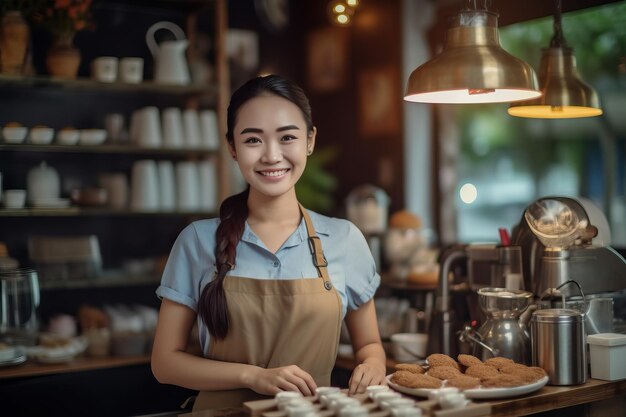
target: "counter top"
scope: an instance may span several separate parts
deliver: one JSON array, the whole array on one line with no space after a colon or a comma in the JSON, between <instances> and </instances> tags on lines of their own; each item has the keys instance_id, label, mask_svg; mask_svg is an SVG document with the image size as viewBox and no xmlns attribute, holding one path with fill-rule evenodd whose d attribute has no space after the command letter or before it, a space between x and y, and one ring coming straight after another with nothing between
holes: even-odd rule
<instances>
[{"instance_id":1,"label":"counter top","mask_svg":"<svg viewBox=\"0 0 626 417\"><path fill-rule=\"evenodd\" d=\"M54 364L40 364L30 360L20 365L2 368L0 368L0 379L16 378L46 375L102 369L123 366L146 364L150 362L150 355L142 355L140 356L116 357L78 357L69 362Z\"/></svg>"},{"instance_id":2,"label":"counter top","mask_svg":"<svg viewBox=\"0 0 626 417\"><path fill-rule=\"evenodd\" d=\"M604 400L626 394L626 380L612 382L593 379L589 379L587 383L577 386L560 387L554 386L546 386L534 393L524 396L492 401L482 400L474 400L480 404L489 404L491 408L491 417L503 417L522 416L562 408ZM247 417L251 416L241 409L227 408L229 409L211 410L180 414L179 417Z\"/></svg>"}]
</instances>

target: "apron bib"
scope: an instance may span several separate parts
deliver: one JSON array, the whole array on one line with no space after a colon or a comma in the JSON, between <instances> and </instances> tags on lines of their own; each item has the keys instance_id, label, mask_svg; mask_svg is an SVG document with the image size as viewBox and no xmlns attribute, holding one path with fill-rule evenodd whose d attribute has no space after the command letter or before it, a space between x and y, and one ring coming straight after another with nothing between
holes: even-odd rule
<instances>
[{"instance_id":1,"label":"apron bib","mask_svg":"<svg viewBox=\"0 0 626 417\"><path fill-rule=\"evenodd\" d=\"M208 358L228 362L245 363L266 368L272 368L295 364L310 374L318 386L330 386L330 376L336 359L341 327L341 301L339 295L330 281L319 237L315 233L312 222L307 212L300 206L306 225L311 253L319 276L315 278L268 280L234 276L226 276L223 283L227 301L230 327L227 337L223 340L211 339ZM248 389L201 391L194 404L193 411L219 408L240 407L243 402L267 397Z\"/></svg>"}]
</instances>

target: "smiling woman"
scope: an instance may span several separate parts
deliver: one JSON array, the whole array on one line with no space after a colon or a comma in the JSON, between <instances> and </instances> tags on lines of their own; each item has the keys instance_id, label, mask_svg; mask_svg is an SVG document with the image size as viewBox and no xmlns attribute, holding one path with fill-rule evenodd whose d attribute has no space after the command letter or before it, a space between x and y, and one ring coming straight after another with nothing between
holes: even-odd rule
<instances>
[{"instance_id":1,"label":"smiling woman","mask_svg":"<svg viewBox=\"0 0 626 417\"><path fill-rule=\"evenodd\" d=\"M157 294L163 298L152 358L153 372L159 381L202 391L195 403L194 410L240 406L242 402L283 391L296 391L312 396L319 385L330 385L330 376L336 357L342 320L346 321L358 365L354 370L349 385L350 393L363 392L367 386L384 383L385 357L378 330L373 296L380 282L373 258L361 232L350 222L320 215L304 208L296 197L295 187L315 146L317 131L313 124L308 98L298 86L276 75L251 79L233 94L228 110L226 136L230 151L249 186L246 190L225 200L220 209L220 218L194 222L181 233L172 250ZM185 353L190 331L197 319L204 358Z\"/></svg>"}]
</instances>

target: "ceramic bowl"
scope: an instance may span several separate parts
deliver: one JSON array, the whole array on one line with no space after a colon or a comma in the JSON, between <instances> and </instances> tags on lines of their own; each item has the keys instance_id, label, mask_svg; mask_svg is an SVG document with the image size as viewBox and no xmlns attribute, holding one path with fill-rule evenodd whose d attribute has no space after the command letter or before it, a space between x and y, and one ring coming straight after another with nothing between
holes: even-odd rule
<instances>
[{"instance_id":1,"label":"ceramic bowl","mask_svg":"<svg viewBox=\"0 0 626 417\"><path fill-rule=\"evenodd\" d=\"M46 127L35 127L30 130L29 141L34 144L46 145L51 143L53 139L54 135L54 129Z\"/></svg>"},{"instance_id":2,"label":"ceramic bowl","mask_svg":"<svg viewBox=\"0 0 626 417\"><path fill-rule=\"evenodd\" d=\"M25 127L19 126L21 127L4 127L2 130L2 135L4 138L5 142L10 143L22 143L26 137L28 129Z\"/></svg>"},{"instance_id":3,"label":"ceramic bowl","mask_svg":"<svg viewBox=\"0 0 626 417\"><path fill-rule=\"evenodd\" d=\"M103 129L82 129L80 132L79 144L84 145L101 145L106 139L107 132Z\"/></svg>"},{"instance_id":4,"label":"ceramic bowl","mask_svg":"<svg viewBox=\"0 0 626 417\"><path fill-rule=\"evenodd\" d=\"M79 130L73 129L62 129L57 132L57 143L64 145L74 145L78 142L80 134Z\"/></svg>"}]
</instances>

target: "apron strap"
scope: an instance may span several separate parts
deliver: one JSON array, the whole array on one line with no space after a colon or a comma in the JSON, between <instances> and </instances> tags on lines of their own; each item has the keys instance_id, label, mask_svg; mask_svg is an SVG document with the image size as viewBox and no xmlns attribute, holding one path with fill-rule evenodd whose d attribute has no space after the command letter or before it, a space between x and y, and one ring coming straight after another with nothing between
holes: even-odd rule
<instances>
[{"instance_id":1,"label":"apron strap","mask_svg":"<svg viewBox=\"0 0 626 417\"><path fill-rule=\"evenodd\" d=\"M327 268L328 263L324 255L320 238L317 236L311 219L305 208L299 203L300 210L305 221L308 237L309 246L313 259L313 263L317 270L319 276L323 279L325 290L332 290L332 283L329 276Z\"/></svg>"}]
</instances>

